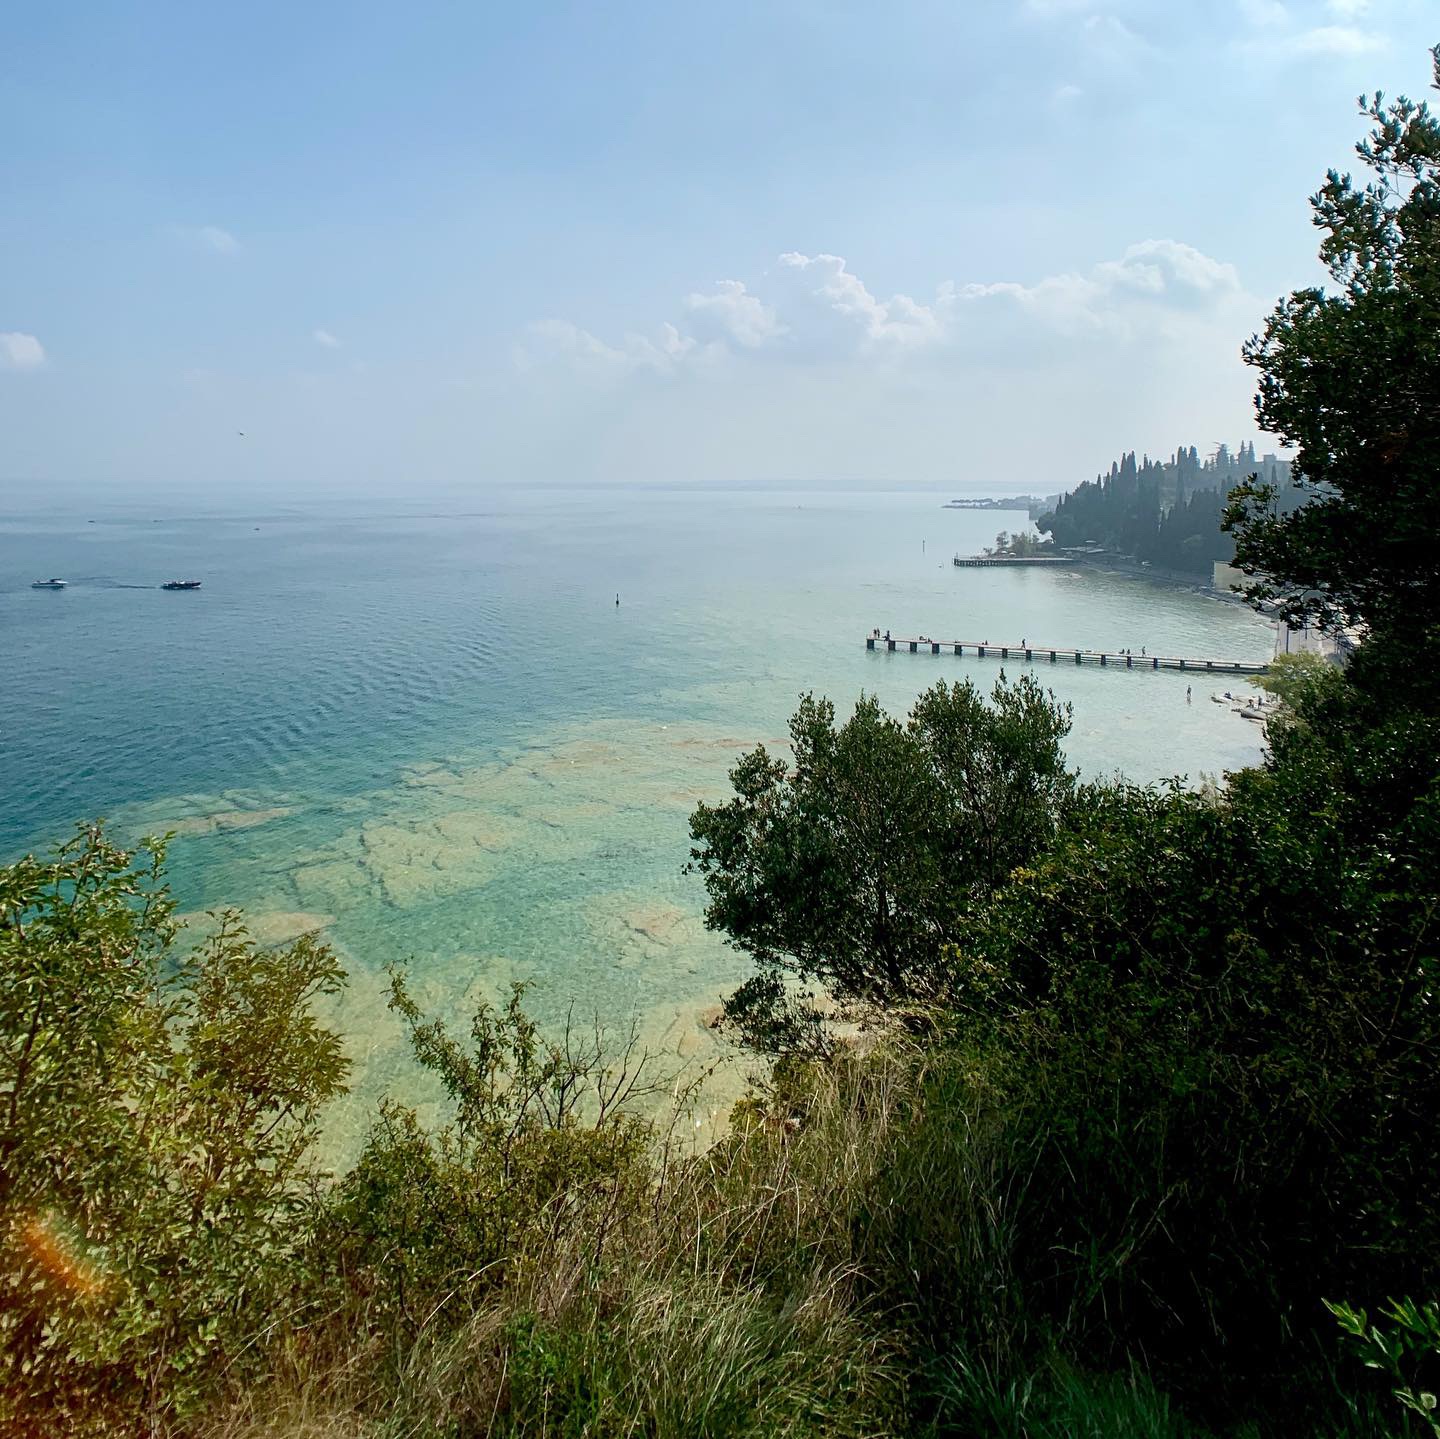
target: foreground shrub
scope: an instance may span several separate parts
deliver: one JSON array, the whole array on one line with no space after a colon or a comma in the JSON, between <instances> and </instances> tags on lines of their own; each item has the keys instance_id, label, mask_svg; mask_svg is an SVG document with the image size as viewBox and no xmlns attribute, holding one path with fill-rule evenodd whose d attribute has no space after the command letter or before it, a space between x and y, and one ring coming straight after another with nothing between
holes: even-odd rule
<instances>
[{"instance_id":1,"label":"foreground shrub","mask_svg":"<svg viewBox=\"0 0 1440 1439\"><path fill-rule=\"evenodd\" d=\"M84 830L50 860L25 859L0 873L0 1431L69 1434L90 1428L125 1433L190 1411L213 1391L221 1370L238 1365L247 1342L294 1286L308 1192L316 1176L308 1157L319 1108L342 1089L346 1067L337 1037L314 1022L312 1004L339 989L342 974L330 950L309 937L277 950L254 946L233 913L199 949L184 951L163 876L164 844L148 842L135 854L111 846L98 827Z\"/></svg>"},{"instance_id":2,"label":"foreground shrub","mask_svg":"<svg viewBox=\"0 0 1440 1439\"><path fill-rule=\"evenodd\" d=\"M317 1231L317 1246L333 1269L344 1305L363 1295L368 1324L413 1333L451 1306L457 1323L490 1291L505 1285L513 1269L578 1229L589 1235L595 1261L649 1193L657 1131L636 1109L663 1087L632 1033L616 1054L608 1052L602 1031L583 1035L570 1024L556 1042L543 1040L522 1006L524 986L516 986L502 1011L482 1004L472 1017L468 1047L453 1037L443 1021L425 1019L396 971L389 1000L408 1025L417 1060L441 1082L449 1105L443 1123L428 1128L412 1108L387 1099L359 1159L329 1197Z\"/></svg>"},{"instance_id":3,"label":"foreground shrub","mask_svg":"<svg viewBox=\"0 0 1440 1439\"><path fill-rule=\"evenodd\" d=\"M273 951L253 947L232 915L195 954L180 951L155 846L142 866L91 831L54 861L3 870L6 1257L0 1431L388 1439L388 1435L792 1435L1187 1433L1184 1419L1131 1365L1152 1355L1181 1393L1200 1387L1173 1359L1176 1345L1192 1340L1198 1367L1228 1352L1161 1307L1209 1244L1217 1315L1240 1312L1227 1276L1277 1258L1285 1290L1258 1288L1256 1334L1302 1286L1290 1262L1316 1253L1315 1205L1298 1213L1293 1254L1267 1215L1251 1251L1222 1221L1192 1238L1183 1228L1227 1184L1238 1216L1259 1178L1204 1169L1232 1141L1266 1184L1308 1100L1260 1108L1275 1133L1215 1123L1234 1096L1207 1077L1223 1025L1157 1097L1162 1061L1207 988L1171 956L1172 1012L1114 966L1005 966L979 942L944 960L956 989L985 1005L908 1017L820 1057L787 1056L736 1113L730 1134L701 1155L667 1143L653 1106L661 1084L632 1044L575 1032L543 1039L515 993L503 1009L480 1008L464 1041L419 1011L398 977L391 998L446 1098L438 1120L387 1104L356 1167L327 1186L306 1159L318 1103L343 1083L343 1061L309 1006L340 982L332 956L310 940ZM1112 797L1131 838L1115 842L1116 814L1094 813L1110 872L1163 874L1167 825L1220 824L1213 801ZM1071 912L1044 904L1043 863L1013 880L986 919ZM1309 1382L1302 1348L1265 1350L1285 1404ZM1100 937L1102 914L1137 921L1112 901L1069 921ZM1375 1084L1395 1086L1397 1071L1381 1064Z\"/></svg>"},{"instance_id":4,"label":"foreground shrub","mask_svg":"<svg viewBox=\"0 0 1440 1439\"><path fill-rule=\"evenodd\" d=\"M1390 1302L1380 1316L1381 1322L1372 1323L1365 1311L1342 1304L1327 1304L1364 1365L1384 1376L1398 1402L1420 1420L1432 1436L1440 1436L1440 1324L1440 1305L1433 1301L1421 1304L1408 1300Z\"/></svg>"},{"instance_id":5,"label":"foreground shrub","mask_svg":"<svg viewBox=\"0 0 1440 1439\"><path fill-rule=\"evenodd\" d=\"M936 1378L936 1436L986 1435L998 1439L1207 1439L1207 1432L1192 1423L1141 1374L1085 1374L1062 1362L1049 1362L1032 1371L997 1375L980 1367L959 1363L948 1364Z\"/></svg>"},{"instance_id":6,"label":"foreground shrub","mask_svg":"<svg viewBox=\"0 0 1440 1439\"><path fill-rule=\"evenodd\" d=\"M1432 1175L1440 1134L1440 1020L1433 1003L1437 958L1426 938L1437 898L1432 776L1412 769L1409 805L1376 841L1338 843L1346 794L1354 796L1363 765L1329 793L1331 814L1297 826L1290 801L1306 781L1293 754L1225 796L1105 788L1044 860L1016 874L957 950L954 1005L959 1034L986 1053L989 1074L1007 1089L1016 1149L1034 1148L1017 1240L1027 1304L1097 1364L1141 1353L1174 1384L1199 1396L1264 1392L1292 1380L1311 1335L1330 1348L1321 1302L1328 1294L1428 1286L1440 1276L1440 1215ZM1330 770L1313 735L1303 761Z\"/></svg>"},{"instance_id":7,"label":"foreground shrub","mask_svg":"<svg viewBox=\"0 0 1440 1439\"><path fill-rule=\"evenodd\" d=\"M851 1309L844 1288L821 1284L801 1287L777 1303L758 1290L736 1289L700 1278L680 1283L643 1276L603 1308L581 1303L549 1321L529 1312L515 1313L493 1337L477 1324L478 1345L464 1353L479 1379L459 1412L451 1393L445 1417L460 1426L490 1422L494 1434L620 1436L636 1434L730 1436L886 1436L901 1418L895 1373L884 1364L885 1346Z\"/></svg>"}]
</instances>

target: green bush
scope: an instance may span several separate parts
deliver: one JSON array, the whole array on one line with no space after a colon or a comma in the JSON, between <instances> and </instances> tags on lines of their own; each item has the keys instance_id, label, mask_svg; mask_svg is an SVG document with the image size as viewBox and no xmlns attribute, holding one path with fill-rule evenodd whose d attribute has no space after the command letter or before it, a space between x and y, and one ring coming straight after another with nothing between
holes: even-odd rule
<instances>
[{"instance_id":1,"label":"green bush","mask_svg":"<svg viewBox=\"0 0 1440 1439\"><path fill-rule=\"evenodd\" d=\"M1365 1311L1342 1304L1327 1304L1364 1365L1385 1377L1395 1398L1433 1435L1440 1435L1440 1335L1440 1305L1433 1301L1420 1304L1408 1299L1389 1302L1381 1316L1386 1324L1371 1323Z\"/></svg>"},{"instance_id":2,"label":"green bush","mask_svg":"<svg viewBox=\"0 0 1440 1439\"><path fill-rule=\"evenodd\" d=\"M955 1015L962 1042L986 1054L988 1074L1008 1091L1014 1151L1037 1156L1026 1176L1016 1244L1027 1307L1093 1363L1112 1364L1141 1353L1175 1386L1200 1398L1240 1397L1291 1380L1320 1328L1322 1297L1354 1285L1433 1283L1440 1260L1440 1207L1428 1178L1440 1140L1440 1018L1432 1004L1435 958L1422 939L1435 903L1433 854L1427 882L1390 891L1397 857L1316 834L1316 819L1298 843L1289 812L1268 809L1262 785L1219 797L1109 788L1045 859L1016 875L956 950Z\"/></svg>"},{"instance_id":3,"label":"green bush","mask_svg":"<svg viewBox=\"0 0 1440 1439\"><path fill-rule=\"evenodd\" d=\"M462 1049L415 1013L401 986L397 999L425 1040L428 1062L465 1079L469 1117L429 1129L410 1116L399 1143L392 1123L381 1121L366 1157L338 1186L317 1235L316 1248L335 1257L329 1315L286 1348L271 1346L287 1363L268 1393L248 1396L218 1433L251 1436L276 1433L272 1416L305 1414L344 1433L528 1434L881 1435L906 1432L906 1386L901 1344L875 1304L857 1241L887 1136L908 1111L918 1053L910 1048L785 1067L784 1095L757 1096L741 1107L733 1133L702 1154L629 1143L641 1128L596 1098L585 1108L546 1109L516 1073L575 1076L613 1096L624 1064L606 1063L592 1043L566 1054L563 1039L548 1047L535 1038L515 996L504 1014L481 1010L475 1045ZM509 1170L497 1159L519 1122ZM481 1140L480 1114L504 1126ZM537 1185L533 1156L544 1154L545 1183ZM606 1162L594 1163L596 1133Z\"/></svg>"},{"instance_id":4,"label":"green bush","mask_svg":"<svg viewBox=\"0 0 1440 1439\"><path fill-rule=\"evenodd\" d=\"M317 1247L329 1256L346 1296L365 1295L369 1322L413 1332L448 1308L457 1322L489 1291L503 1287L513 1270L578 1228L589 1233L596 1259L649 1190L655 1130L635 1109L659 1087L633 1036L615 1057L607 1054L603 1033L583 1035L570 1025L558 1041L544 1041L522 1007L524 987L516 985L503 1011L481 1004L472 1018L468 1048L452 1036L443 1021L425 1019L395 971L389 1001L408 1024L416 1057L444 1086L450 1113L437 1128L426 1127L413 1109L387 1099L357 1163L338 1183L318 1227Z\"/></svg>"},{"instance_id":5,"label":"green bush","mask_svg":"<svg viewBox=\"0 0 1440 1439\"><path fill-rule=\"evenodd\" d=\"M633 1045L575 1032L542 1039L515 993L503 1010L479 1009L465 1043L420 1013L397 976L391 998L448 1101L440 1121L386 1104L357 1166L328 1186L306 1158L318 1103L341 1085L344 1063L309 1005L340 982L333 958L313 941L257 950L231 915L194 955L179 951L157 845L140 868L92 831L54 861L0 870L5 945L6 1261L3 1431L246 1435L785 1435L1189 1433L1188 1420L1131 1365L1152 1361L1177 1396L1226 1380L1230 1399L1249 1402L1262 1370L1290 1412L1313 1377L1297 1295L1348 1270L1344 1245L1301 1284L1291 1263L1316 1258L1318 1204L1246 1231L1297 1122L1356 1089L1350 1070L1336 1070L1325 1092L1234 1111L1240 1063L1220 1004L1187 922L1139 938L1141 914L1191 893L1181 856L1211 855L1211 880L1243 898L1253 883L1220 839L1254 834L1220 800L1105 789L1053 849L969 918L966 947L942 959L954 1005L817 1057L782 1057L712 1149L688 1156L635 1111L660 1083ZM1224 1190L1231 1210L1198 1234L1211 1246L1205 1329L1171 1312L1203 1249L1183 1228ZM1295 1042L1279 1058L1256 1051L1247 1095L1285 1098L1309 1053ZM1276 1035L1310 1032L1258 978L1227 993L1268 996ZM1293 1341L1235 1355L1282 1312L1293 1316ZM1394 1143L1382 1135L1338 1175L1357 1184ZM1063 915L1069 961L1036 967ZM1236 1142L1254 1170L1241 1176L1218 1162ZM1241 1313L1236 1278L1255 1280L1253 1321ZM1102 872L1113 889L1071 913ZM1398 1071L1381 1063L1373 1085L1395 1089Z\"/></svg>"},{"instance_id":6,"label":"green bush","mask_svg":"<svg viewBox=\"0 0 1440 1439\"><path fill-rule=\"evenodd\" d=\"M222 914L216 934L194 951L180 950L173 904L163 884L164 844L149 841L135 854L111 846L98 827L84 830L50 860L23 859L0 874L0 1431L137 1433L140 1424L185 1414L213 1395L223 1370L241 1374L249 1340L293 1291L310 1189L317 1177L308 1154L321 1106L342 1090L346 1068L337 1037L314 1022L312 1003L342 983L332 952L309 937L278 950L254 946L236 915Z\"/></svg>"},{"instance_id":7,"label":"green bush","mask_svg":"<svg viewBox=\"0 0 1440 1439\"><path fill-rule=\"evenodd\" d=\"M1208 1432L1193 1424L1141 1374L1085 1374L1057 1361L1016 1377L1002 1377L968 1364L948 1364L936 1380L937 1417L934 1428L935 1439L983 1435L990 1439L1209 1439Z\"/></svg>"}]
</instances>

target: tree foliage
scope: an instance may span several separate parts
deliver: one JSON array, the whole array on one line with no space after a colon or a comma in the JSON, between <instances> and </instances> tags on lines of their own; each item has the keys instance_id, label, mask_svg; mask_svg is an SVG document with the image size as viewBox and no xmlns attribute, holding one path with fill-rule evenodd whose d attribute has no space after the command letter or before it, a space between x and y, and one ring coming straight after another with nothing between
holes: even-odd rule
<instances>
[{"instance_id":1,"label":"tree foliage","mask_svg":"<svg viewBox=\"0 0 1440 1439\"><path fill-rule=\"evenodd\" d=\"M989 891L1050 840L1073 785L1059 743L1069 729L1069 712L1026 676L1014 683L998 680L988 704L972 683L938 684L920 697L905 724L885 714L875 699L862 696L850 718L837 727L832 703L805 695L790 725L793 764L771 757L763 746L742 757L731 776L736 798L721 806L700 805L692 817L692 867L706 879L708 922L757 959L762 973L730 1004L730 1015L752 1038L793 1039L806 1016L786 1006L783 976L819 980L836 1000L897 1003L934 991L942 947L975 897Z\"/></svg>"},{"instance_id":2,"label":"tree foliage","mask_svg":"<svg viewBox=\"0 0 1440 1439\"><path fill-rule=\"evenodd\" d=\"M1256 482L1233 493L1226 521L1236 540L1236 564L1252 577L1246 593L1293 624L1314 620L1328 627L1360 623L1394 638L1434 632L1440 621L1440 485L1440 162L1440 121L1423 105L1401 98L1387 104L1379 92L1360 106L1375 127L1356 152L1371 177L1363 183L1333 170L1312 201L1315 225L1324 233L1319 254L1337 288L1298 290L1278 304L1262 333L1245 346L1245 360L1260 372L1256 409L1261 426L1296 447L1296 469L1310 502L1288 513L1276 512L1274 487ZM1440 87L1440 51L1437 46L1434 73Z\"/></svg>"},{"instance_id":3,"label":"tree foliage","mask_svg":"<svg viewBox=\"0 0 1440 1439\"><path fill-rule=\"evenodd\" d=\"M1382 1372L1393 1387L1392 1392L1404 1408L1418 1416L1432 1436L1440 1436L1440 1399L1436 1375L1440 1375L1440 1305L1433 1301L1420 1304L1407 1299L1390 1301L1379 1317L1384 1323L1372 1323L1364 1309L1358 1311L1345 1304L1327 1304L1353 1348L1367 1368Z\"/></svg>"},{"instance_id":4,"label":"tree foliage","mask_svg":"<svg viewBox=\"0 0 1440 1439\"><path fill-rule=\"evenodd\" d=\"M1058 499L1054 510L1038 517L1037 528L1050 534L1056 547L1080 547L1092 543L1164 569L1210 577L1215 562L1233 559L1234 543L1221 529L1221 520L1230 491L1248 480L1259 478L1272 488L1278 509L1293 508L1299 498L1290 481L1290 462L1269 455L1257 460L1254 444L1242 443L1234 453L1223 443L1204 461L1194 446L1178 448L1168 461L1127 452L1105 472Z\"/></svg>"},{"instance_id":5,"label":"tree foliage","mask_svg":"<svg viewBox=\"0 0 1440 1439\"><path fill-rule=\"evenodd\" d=\"M1440 1024L1432 1002L1439 973L1430 924L1440 897L1433 726L1417 745L1413 717L1379 733L1310 711L1269 766L1217 794L1098 787L1051 850L979 911L958 947L953 1013L958 1038L981 1052L1012 1093L1014 1120L1039 1155L1018 1223L1031 1307L1071 1326L1072 1342L1101 1361L1139 1350L1177 1386L1202 1372L1216 1395L1270 1383L1294 1358L1296 1335L1315 1332L1323 1298L1355 1286L1429 1286L1440 1280L1440 1213L1427 1178L1440 1137ZM1386 759L1401 743L1418 764L1403 778L1386 773Z\"/></svg>"},{"instance_id":6,"label":"tree foliage","mask_svg":"<svg viewBox=\"0 0 1440 1439\"><path fill-rule=\"evenodd\" d=\"M854 812L854 793L883 792L911 729L864 705L851 723L886 740L846 751L826 709L802 703L797 733L847 759L824 769L767 767L767 786L728 809L738 849L725 851L712 922L781 912L768 894L786 895L785 930L727 931L763 960L760 974L735 1005L753 1042L789 1050L813 1048L818 1019L803 1027L776 974L805 974L843 1001L866 975L869 997L890 1007L923 1003L934 1072L952 1076L915 1123L971 1131L955 1174L931 1176L948 1193L975 1181L977 1115L994 1134L985 1200L1009 1238L1001 1291L983 1305L909 1298L935 1351L982 1352L1003 1312L1101 1368L1142 1353L1155 1374L1200 1405L1252 1403L1291 1368L1322 1362L1322 1299L1363 1285L1422 1291L1440 1281L1440 1210L1427 1177L1440 1141L1440 1021L1433 919L1440 901L1440 717L1325 664L1300 666L1267 764L1208 791L1064 781L1036 811L1028 845L985 860L975 832L956 839L964 811L919 809L904 831L845 852L848 895L883 865L887 894L905 896L909 946L898 984L859 941L840 951L837 920L784 870L794 855L816 853L815 816L850 834L826 803ZM934 795L981 752L974 728L957 727L952 746L922 745L914 793ZM935 1227L907 1207L895 1219L916 1237L909 1268L931 1273L937 1293L960 1293ZM1016 779L1039 761L989 754L986 771ZM1040 724L1019 742L1038 743L1048 775L1053 736ZM916 713L955 702L950 690L922 699Z\"/></svg>"},{"instance_id":7,"label":"tree foliage","mask_svg":"<svg viewBox=\"0 0 1440 1439\"><path fill-rule=\"evenodd\" d=\"M173 903L163 883L164 844L148 841L137 853L118 849L92 826L48 860L27 859L0 871L0 1426L75 1433L91 1424L125 1430L139 1418L182 1412L207 1390L264 1308L278 1299L304 1231L301 1218L316 1172L309 1152L321 1107L343 1089L346 1067L338 1037L316 1022L312 1006L342 983L332 951L308 936L278 950L255 946L234 913L221 915L216 933L192 951L180 950Z\"/></svg>"},{"instance_id":8,"label":"tree foliage","mask_svg":"<svg viewBox=\"0 0 1440 1439\"><path fill-rule=\"evenodd\" d=\"M1338 685L1339 670L1323 656L1310 651L1277 654L1270 663L1266 672L1252 679L1252 684L1277 699L1293 713L1297 713L1311 696L1317 697L1322 687Z\"/></svg>"},{"instance_id":9,"label":"tree foliage","mask_svg":"<svg viewBox=\"0 0 1440 1439\"><path fill-rule=\"evenodd\" d=\"M983 554L1002 557L1031 558L1048 554L1053 548L1051 541L1026 531L1018 531L1013 534L1003 530L996 534L994 547L985 547Z\"/></svg>"}]
</instances>

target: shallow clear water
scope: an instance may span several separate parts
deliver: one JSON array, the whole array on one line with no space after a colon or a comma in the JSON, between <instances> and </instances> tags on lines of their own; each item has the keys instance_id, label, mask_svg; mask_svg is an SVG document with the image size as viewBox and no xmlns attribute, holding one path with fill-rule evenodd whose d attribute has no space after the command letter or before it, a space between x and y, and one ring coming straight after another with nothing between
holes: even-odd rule
<instances>
[{"instance_id":1,"label":"shallow clear water","mask_svg":"<svg viewBox=\"0 0 1440 1439\"><path fill-rule=\"evenodd\" d=\"M266 938L323 923L352 966L352 987L341 1016L362 1066L357 1104L402 1072L402 1051L381 999L383 965L409 959L421 998L448 1012L514 978L535 979L542 1012L638 1016L652 1040L691 1056L712 1044L698 1014L745 971L744 961L702 930L700 883L680 872L688 853L687 816L698 799L722 797L733 757L758 741L781 742L798 693L811 688L845 704L866 689L900 711L937 676L994 681L996 660L866 652L862 638L874 624L904 634L1245 658L1269 654L1269 628L1245 610L1159 583L1097 571L962 570L949 564L1024 516L942 510L937 494L553 492L477 502L467 513L235 513L190 518L124 509L0 520L0 857L50 843L87 815L107 814L123 837L176 828L171 875L187 910L239 904ZM1120 770L1137 779L1222 772L1258 758L1257 729L1209 701L1209 692L1245 682L1043 664L1036 670L1076 712L1069 754L1088 773ZM139 587L193 575L205 583L195 594ZM66 592L31 591L29 581L55 573L71 580Z\"/></svg>"}]
</instances>

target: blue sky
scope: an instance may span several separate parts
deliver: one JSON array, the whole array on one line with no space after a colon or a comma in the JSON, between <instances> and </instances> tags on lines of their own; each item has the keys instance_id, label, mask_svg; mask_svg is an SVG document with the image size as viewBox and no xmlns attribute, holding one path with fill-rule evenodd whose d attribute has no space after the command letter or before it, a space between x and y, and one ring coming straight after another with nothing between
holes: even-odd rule
<instances>
[{"instance_id":1,"label":"blue sky","mask_svg":"<svg viewBox=\"0 0 1440 1439\"><path fill-rule=\"evenodd\" d=\"M64 490L404 494L563 483L940 484L959 492L1075 484L1125 446L1156 451L1254 434L1240 344L1281 292L1317 278L1306 197L1360 135L1353 99L1362 88L1423 95L1440 13L1432 0L982 0L941 3L530 4L71 3L12 8L0 65L0 481L13 495Z\"/></svg>"}]
</instances>

